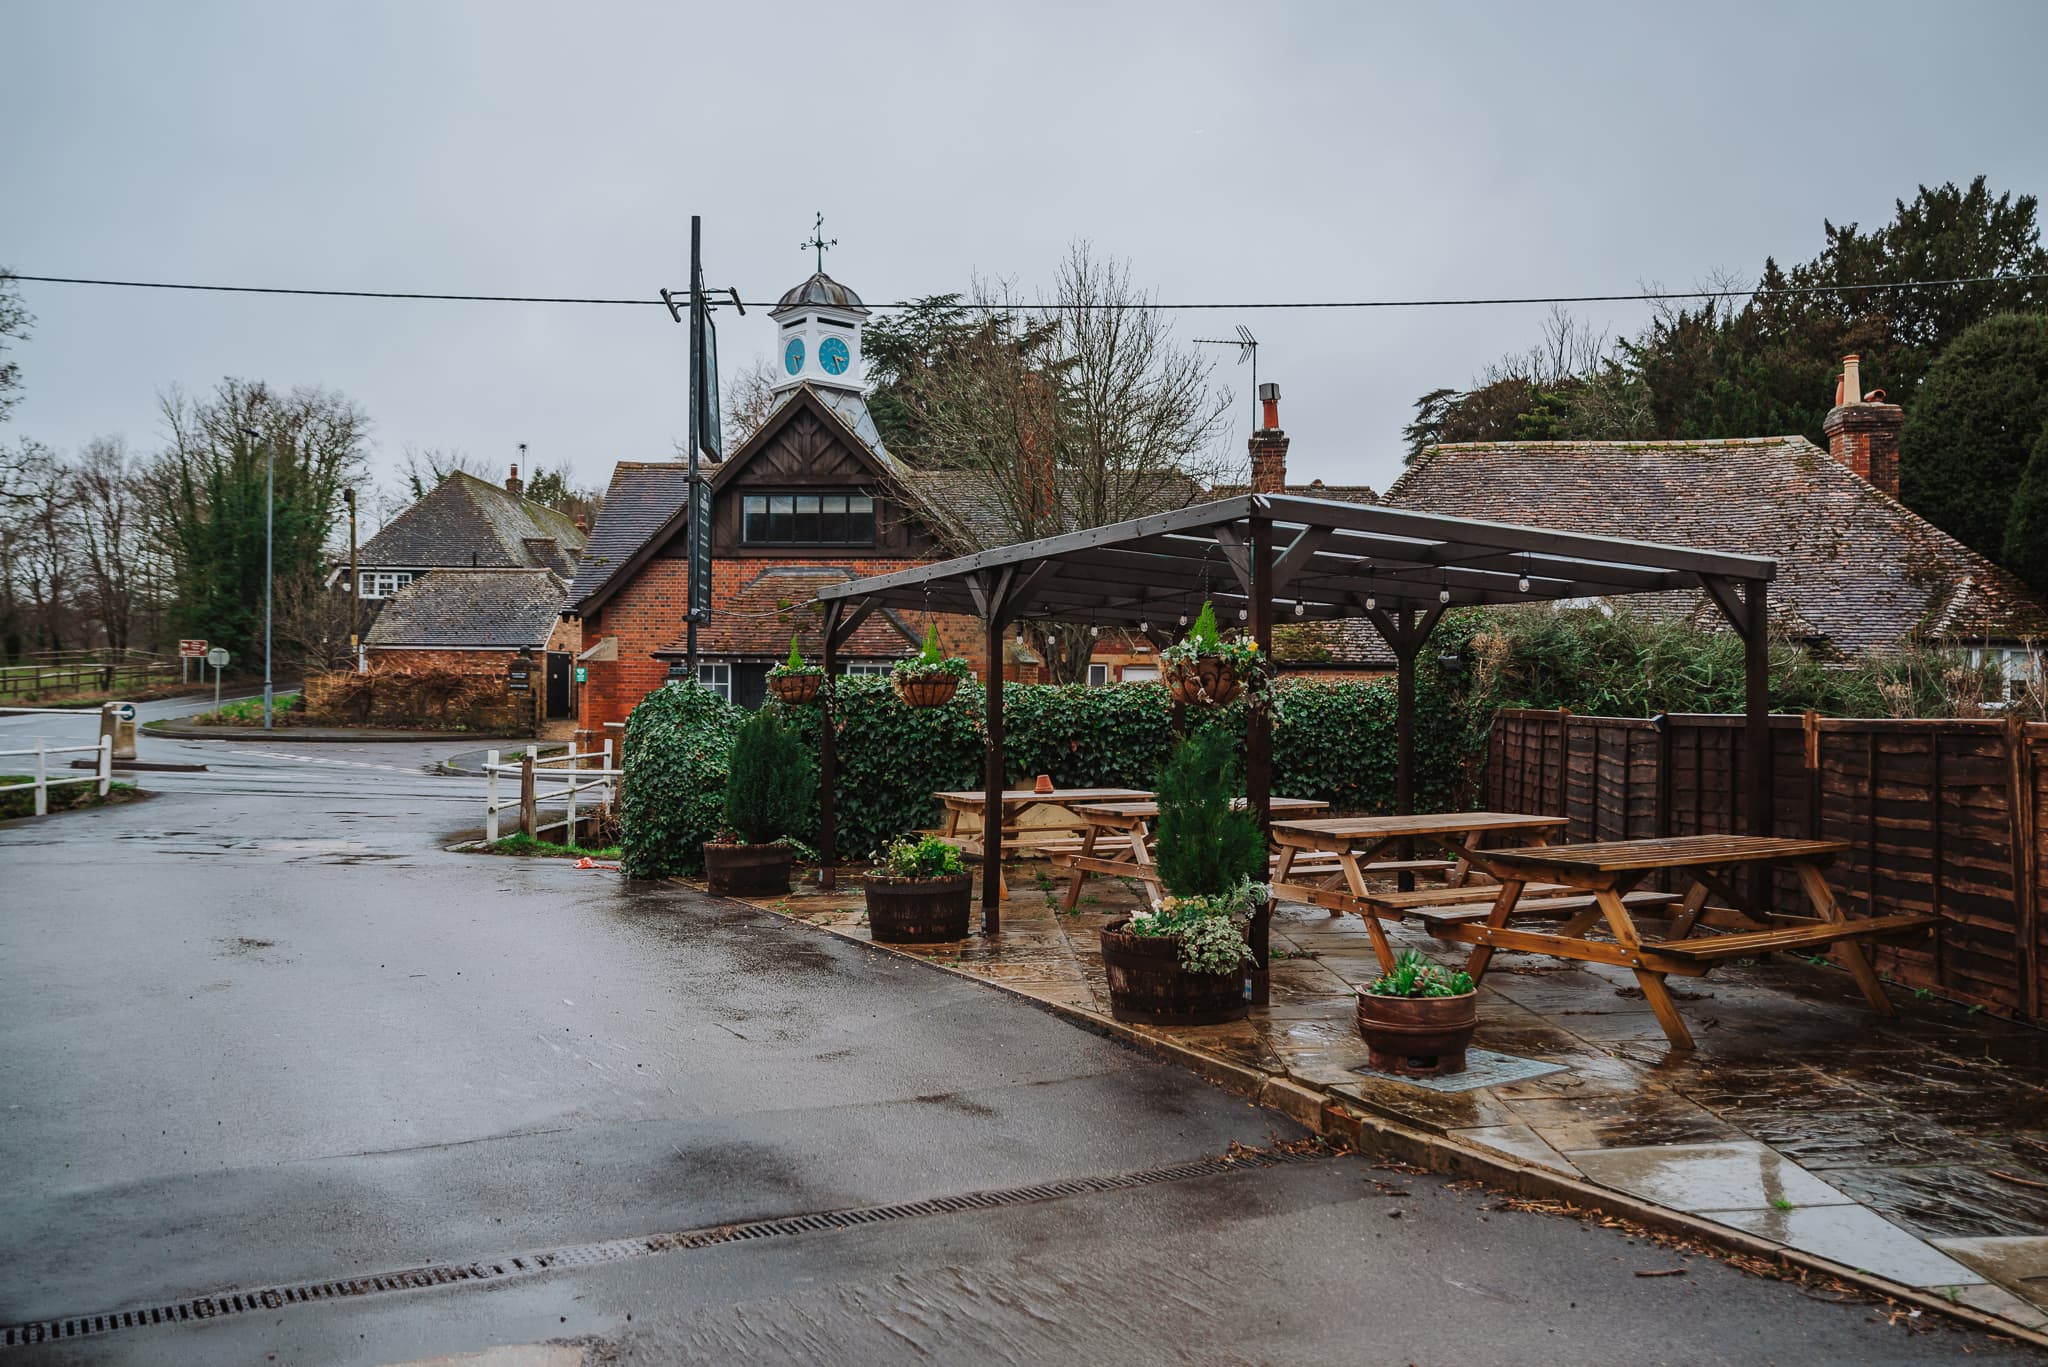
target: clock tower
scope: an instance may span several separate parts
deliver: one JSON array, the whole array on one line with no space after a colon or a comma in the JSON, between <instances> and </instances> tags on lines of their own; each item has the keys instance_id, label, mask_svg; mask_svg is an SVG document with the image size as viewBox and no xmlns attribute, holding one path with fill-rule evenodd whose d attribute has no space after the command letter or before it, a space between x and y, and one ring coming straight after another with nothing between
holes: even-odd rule
<instances>
[{"instance_id":1,"label":"clock tower","mask_svg":"<svg viewBox=\"0 0 2048 1367\"><path fill-rule=\"evenodd\" d=\"M829 277L822 269L822 252L835 243L822 238L822 215L812 240L802 245L817 251L817 269L809 279L786 292L768 315L779 324L776 346L777 379L771 389L779 393L807 381L818 387L858 393L863 389L860 350L861 320L870 314L856 293Z\"/></svg>"}]
</instances>

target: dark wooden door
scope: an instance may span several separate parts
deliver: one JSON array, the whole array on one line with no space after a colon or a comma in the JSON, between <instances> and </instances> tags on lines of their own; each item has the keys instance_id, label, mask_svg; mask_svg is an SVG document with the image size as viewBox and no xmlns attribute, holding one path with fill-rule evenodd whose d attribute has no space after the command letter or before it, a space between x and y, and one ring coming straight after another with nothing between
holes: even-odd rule
<instances>
[{"instance_id":1,"label":"dark wooden door","mask_svg":"<svg viewBox=\"0 0 2048 1367\"><path fill-rule=\"evenodd\" d=\"M572 654L565 652L548 652L546 656L546 714L549 718L568 716L571 710Z\"/></svg>"}]
</instances>

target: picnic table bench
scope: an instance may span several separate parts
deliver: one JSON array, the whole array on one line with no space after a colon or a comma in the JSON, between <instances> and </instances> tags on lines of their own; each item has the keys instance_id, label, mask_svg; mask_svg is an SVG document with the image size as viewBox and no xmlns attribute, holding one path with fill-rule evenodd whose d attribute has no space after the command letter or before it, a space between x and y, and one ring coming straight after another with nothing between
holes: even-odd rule
<instances>
[{"instance_id":1,"label":"picnic table bench","mask_svg":"<svg viewBox=\"0 0 2048 1367\"><path fill-rule=\"evenodd\" d=\"M1848 842L1747 836L1700 835L1571 845L1464 851L1472 862L1500 881L1485 916L1440 925L1438 937L1475 945L1466 969L1479 981L1496 949L1533 951L1564 959L1629 967L1674 1048L1691 1049L1693 1041L1665 985L1666 975L1701 976L1723 960L1780 951L1832 947L1875 1011L1888 1017L1894 1011L1860 941L1924 929L1938 921L1933 915L1847 917L1821 871ZM1779 864L1793 871L1813 914L1807 917L1745 911L1720 871L1736 864ZM1575 915L1556 933L1510 927L1531 892L1539 903L1559 888L1593 899L1594 907ZM1673 915L1658 937L1646 939L1634 913L1649 902L1631 888L1660 872L1679 874L1691 887L1678 897L1655 896ZM1612 940L1586 938L1603 922ZM1708 904L1717 893L1726 905Z\"/></svg>"},{"instance_id":2,"label":"picnic table bench","mask_svg":"<svg viewBox=\"0 0 2048 1367\"><path fill-rule=\"evenodd\" d=\"M1150 800L1152 792L1125 788L1063 788L1041 793L1033 789L1013 789L1002 792L1000 817L1003 858L1008 859L1043 857L1065 840L1079 836L1086 824L1072 815L1076 804ZM935 834L970 857L980 858L984 851L981 831L987 828L985 793L979 790L935 792L945 812L944 826ZM1025 814L1037 808L1064 814L1045 824L1026 825L1021 822ZM999 868L994 871L1001 900L1009 897L1007 882ZM963 819L971 816L982 825L980 831L962 832Z\"/></svg>"},{"instance_id":3,"label":"picnic table bench","mask_svg":"<svg viewBox=\"0 0 2048 1367\"><path fill-rule=\"evenodd\" d=\"M1082 804L1071 809L1086 825L1081 835L1048 841L1044 848L1054 865L1072 871L1061 906L1062 912L1071 912L1077 905L1084 881L1093 874L1130 878L1142 884L1149 904L1157 908L1164 897L1153 860L1154 825L1158 815L1158 804L1150 799ZM1269 811L1302 813L1327 810L1329 803L1314 799L1271 797ZM1241 809L1245 800L1239 799L1232 804Z\"/></svg>"}]
</instances>

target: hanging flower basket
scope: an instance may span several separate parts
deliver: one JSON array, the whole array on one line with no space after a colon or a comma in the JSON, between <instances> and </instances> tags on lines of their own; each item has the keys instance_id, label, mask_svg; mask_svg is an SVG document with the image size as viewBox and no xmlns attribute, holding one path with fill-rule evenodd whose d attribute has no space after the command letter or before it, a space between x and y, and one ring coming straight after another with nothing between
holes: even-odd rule
<instances>
[{"instance_id":1,"label":"hanging flower basket","mask_svg":"<svg viewBox=\"0 0 2048 1367\"><path fill-rule=\"evenodd\" d=\"M1166 647L1160 654L1165 680L1175 700L1190 705L1222 706L1249 690L1257 701L1265 698L1272 671L1271 663L1255 642L1233 632L1219 632L1212 605L1205 602L1197 619L1182 640Z\"/></svg>"},{"instance_id":2,"label":"hanging flower basket","mask_svg":"<svg viewBox=\"0 0 2048 1367\"><path fill-rule=\"evenodd\" d=\"M1232 701L1242 692L1243 686L1232 663L1219 656L1209 655L1183 661L1169 661L1165 677L1170 691L1176 700L1187 705L1225 705Z\"/></svg>"},{"instance_id":3,"label":"hanging flower basket","mask_svg":"<svg viewBox=\"0 0 2048 1367\"><path fill-rule=\"evenodd\" d=\"M812 673L781 673L771 672L767 680L769 691L784 705L798 706L808 704L814 700L820 691L823 680L822 672Z\"/></svg>"},{"instance_id":4,"label":"hanging flower basket","mask_svg":"<svg viewBox=\"0 0 2048 1367\"><path fill-rule=\"evenodd\" d=\"M965 660L945 656L939 644L936 623L928 626L920 653L896 662L892 671L892 684L899 697L909 706L919 708L939 707L951 700L969 670Z\"/></svg>"}]
</instances>

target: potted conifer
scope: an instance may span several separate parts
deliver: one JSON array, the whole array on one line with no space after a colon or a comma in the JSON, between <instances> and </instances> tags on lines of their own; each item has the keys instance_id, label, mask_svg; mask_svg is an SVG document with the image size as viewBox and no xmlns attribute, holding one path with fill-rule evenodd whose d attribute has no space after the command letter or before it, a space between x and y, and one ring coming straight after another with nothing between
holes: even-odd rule
<instances>
[{"instance_id":1,"label":"potted conifer","mask_svg":"<svg viewBox=\"0 0 2048 1367\"><path fill-rule=\"evenodd\" d=\"M1240 787L1230 736L1213 727L1196 733L1180 745L1158 780L1157 870L1166 894L1158 908L1143 910L1100 931L1102 958L1110 989L1112 1015L1120 1021L1197 1026L1242 1018L1249 1009L1247 967L1254 957L1246 936L1251 918L1267 897L1265 843L1254 817L1233 799Z\"/></svg>"},{"instance_id":2,"label":"potted conifer","mask_svg":"<svg viewBox=\"0 0 2048 1367\"><path fill-rule=\"evenodd\" d=\"M794 854L790 841L810 810L816 779L815 764L792 730L783 726L773 710L763 709L743 724L734 740L724 797L724 827L716 838L702 846L710 891L724 895L757 896L788 893Z\"/></svg>"},{"instance_id":3,"label":"potted conifer","mask_svg":"<svg viewBox=\"0 0 2048 1367\"><path fill-rule=\"evenodd\" d=\"M892 684L899 697L909 706L921 708L939 706L950 700L970 671L965 660L945 655L940 645L936 623L928 624L921 651L895 663L892 672Z\"/></svg>"},{"instance_id":4,"label":"potted conifer","mask_svg":"<svg viewBox=\"0 0 2048 1367\"><path fill-rule=\"evenodd\" d=\"M1178 701L1191 705L1224 705L1248 688L1262 696L1271 674L1270 662L1255 642L1235 631L1221 632L1212 605L1205 601L1196 619L1181 640L1163 649L1160 656L1168 686Z\"/></svg>"},{"instance_id":5,"label":"potted conifer","mask_svg":"<svg viewBox=\"0 0 2048 1367\"><path fill-rule=\"evenodd\" d=\"M871 939L887 943L924 943L964 939L969 933L971 879L958 848L931 835L918 838L904 837L890 844L877 858L877 868L866 877L864 888Z\"/></svg>"},{"instance_id":6,"label":"potted conifer","mask_svg":"<svg viewBox=\"0 0 2048 1367\"><path fill-rule=\"evenodd\" d=\"M767 687L781 703L794 706L808 704L817 696L824 679L823 667L806 663L801 655L797 636L792 634L789 655L786 661L771 668L767 675Z\"/></svg>"},{"instance_id":7,"label":"potted conifer","mask_svg":"<svg viewBox=\"0 0 2048 1367\"><path fill-rule=\"evenodd\" d=\"M1370 983L1358 996L1356 1012L1359 1029L1368 1045L1370 1066L1385 1072L1431 1077L1464 1071L1466 1052L1477 1024L1475 984L1467 972L1439 967L1411 948L1398 955L1394 968Z\"/></svg>"}]
</instances>

